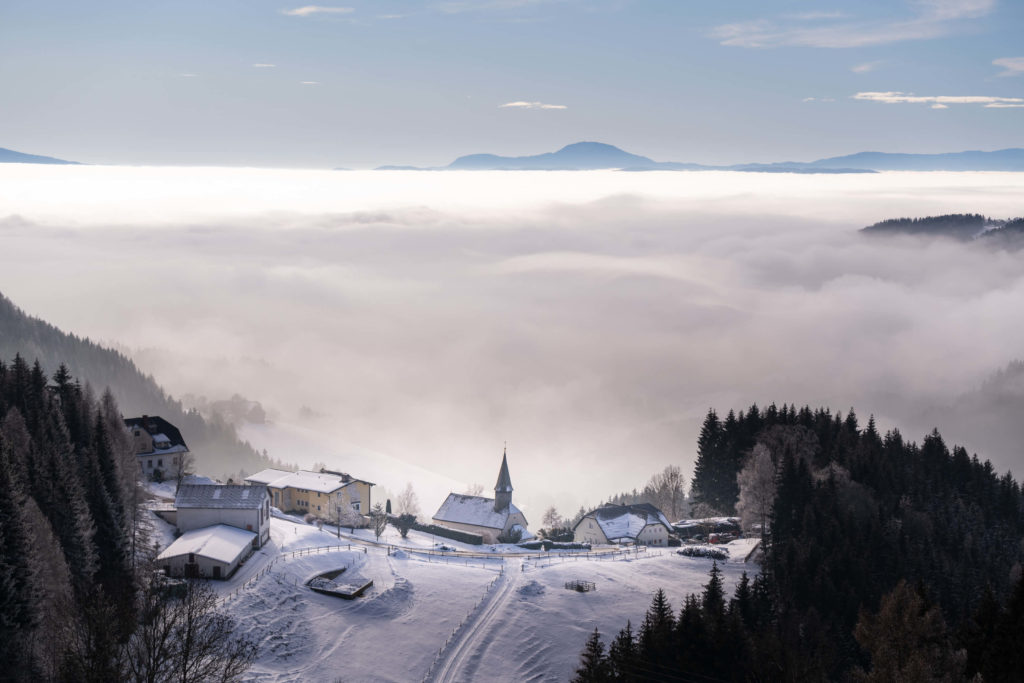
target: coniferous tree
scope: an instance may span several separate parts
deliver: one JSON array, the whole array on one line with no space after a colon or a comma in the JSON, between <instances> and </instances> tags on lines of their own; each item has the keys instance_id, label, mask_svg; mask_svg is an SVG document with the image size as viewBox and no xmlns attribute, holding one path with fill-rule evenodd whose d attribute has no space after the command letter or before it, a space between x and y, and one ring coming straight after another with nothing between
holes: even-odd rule
<instances>
[{"instance_id":1,"label":"coniferous tree","mask_svg":"<svg viewBox=\"0 0 1024 683\"><path fill-rule=\"evenodd\" d=\"M573 683L604 683L610 680L608 665L604 655L604 648L599 631L595 628L588 638L584 649L581 655L581 661L573 679Z\"/></svg>"}]
</instances>

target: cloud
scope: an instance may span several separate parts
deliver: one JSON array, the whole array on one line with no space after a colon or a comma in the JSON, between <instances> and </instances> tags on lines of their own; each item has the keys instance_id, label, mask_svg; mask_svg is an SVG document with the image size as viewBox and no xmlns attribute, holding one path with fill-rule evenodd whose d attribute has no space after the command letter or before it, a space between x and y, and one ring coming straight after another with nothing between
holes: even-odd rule
<instances>
[{"instance_id":1,"label":"cloud","mask_svg":"<svg viewBox=\"0 0 1024 683\"><path fill-rule=\"evenodd\" d=\"M1009 108L1024 108L1024 103L1016 103L996 102L985 104L985 108L992 108L996 109Z\"/></svg>"},{"instance_id":2,"label":"cloud","mask_svg":"<svg viewBox=\"0 0 1024 683\"><path fill-rule=\"evenodd\" d=\"M396 180L387 174L295 170L87 167L42 169L32 175L0 165L0 217L0 225L3 292L27 310L93 339L116 339L129 349L160 349L141 366L176 396L189 392L215 399L239 393L277 415L267 432L295 425L302 404L330 417L301 425L332 437L320 452L268 441L258 429L245 436L278 458L324 460L358 476L377 453L400 460L375 483L399 491L410 476L401 459L463 481L491 479L507 436L518 500L537 511L552 503L571 510L637 485L672 462L689 474L701 420L706 412L786 401L876 414L882 429L897 423L911 440L937 425L951 444L963 438L940 421L916 420L917 411L969 389L1024 349L1024 259L1017 255L939 240L866 240L855 230L884 218L970 211L1005 217L1020 215L1024 174L852 174L845 177L723 174L534 173L420 174ZM1000 448L971 448L1003 470L1024 465L1019 443L1008 439ZM152 278L152 254L175 265L175 278ZM440 505L448 490L420 492L425 507ZM40 281L41 261L68 280ZM159 315L142 314L139 302L160 301Z\"/></svg>"},{"instance_id":3,"label":"cloud","mask_svg":"<svg viewBox=\"0 0 1024 683\"><path fill-rule=\"evenodd\" d=\"M984 96L919 96L898 91L888 91L884 92L859 92L852 96L853 99L891 104L909 103L930 104L944 106L932 108L945 108L945 105L954 104L981 104L991 108L1003 108L1024 106L1024 98Z\"/></svg>"},{"instance_id":4,"label":"cloud","mask_svg":"<svg viewBox=\"0 0 1024 683\"><path fill-rule=\"evenodd\" d=\"M556 110L564 110L569 108L565 105L550 104L533 101L514 101L499 105L499 108L533 109Z\"/></svg>"},{"instance_id":5,"label":"cloud","mask_svg":"<svg viewBox=\"0 0 1024 683\"><path fill-rule=\"evenodd\" d=\"M801 100L803 102L835 102L835 98L828 97L824 98L810 97L806 97Z\"/></svg>"},{"instance_id":6,"label":"cloud","mask_svg":"<svg viewBox=\"0 0 1024 683\"><path fill-rule=\"evenodd\" d=\"M450 0L436 4L436 9L445 14L455 14L472 11L505 10L544 4L561 0Z\"/></svg>"},{"instance_id":7,"label":"cloud","mask_svg":"<svg viewBox=\"0 0 1024 683\"><path fill-rule=\"evenodd\" d=\"M318 81L301 81L300 84L305 85L318 85L321 83Z\"/></svg>"},{"instance_id":8,"label":"cloud","mask_svg":"<svg viewBox=\"0 0 1024 683\"><path fill-rule=\"evenodd\" d=\"M348 14L356 11L351 7L326 6L312 5L309 5L287 10L282 10L283 14L290 16L305 17L312 16L316 14Z\"/></svg>"},{"instance_id":9,"label":"cloud","mask_svg":"<svg viewBox=\"0 0 1024 683\"><path fill-rule=\"evenodd\" d=\"M1008 57L993 60L993 65L1003 67L1004 70L997 75L1001 77L1016 76L1024 74L1024 57Z\"/></svg>"},{"instance_id":10,"label":"cloud","mask_svg":"<svg viewBox=\"0 0 1024 683\"><path fill-rule=\"evenodd\" d=\"M931 105L932 110L933 109L949 109L948 105L940 103L936 103Z\"/></svg>"},{"instance_id":11,"label":"cloud","mask_svg":"<svg viewBox=\"0 0 1024 683\"><path fill-rule=\"evenodd\" d=\"M278 65L275 64L265 63L254 63L251 67L258 68L274 68Z\"/></svg>"},{"instance_id":12,"label":"cloud","mask_svg":"<svg viewBox=\"0 0 1024 683\"><path fill-rule=\"evenodd\" d=\"M885 44L910 40L922 40L940 37L956 31L958 22L985 16L995 7L996 0L913 0L908 3L911 9L908 18L893 20L857 20L840 13L813 13L796 17L791 16L776 20L763 19L720 25L711 30L711 36L724 45L752 48L767 48L787 46L830 48L849 48Z\"/></svg>"},{"instance_id":13,"label":"cloud","mask_svg":"<svg viewBox=\"0 0 1024 683\"><path fill-rule=\"evenodd\" d=\"M181 73L177 76L184 78L193 78L198 77L198 74L194 73Z\"/></svg>"},{"instance_id":14,"label":"cloud","mask_svg":"<svg viewBox=\"0 0 1024 683\"><path fill-rule=\"evenodd\" d=\"M884 60L876 60L878 61L867 62L853 66L850 70L855 73L859 74L872 72L884 63Z\"/></svg>"}]
</instances>

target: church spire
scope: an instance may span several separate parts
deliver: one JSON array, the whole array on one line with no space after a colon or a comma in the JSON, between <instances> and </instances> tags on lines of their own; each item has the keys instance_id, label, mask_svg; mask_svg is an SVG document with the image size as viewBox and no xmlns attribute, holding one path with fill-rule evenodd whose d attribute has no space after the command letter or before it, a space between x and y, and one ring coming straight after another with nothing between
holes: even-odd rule
<instances>
[{"instance_id":1,"label":"church spire","mask_svg":"<svg viewBox=\"0 0 1024 683\"><path fill-rule=\"evenodd\" d=\"M503 457L495 489L495 500L494 507L495 511L501 511L510 507L513 489L509 473L507 461L507 447L503 452Z\"/></svg>"}]
</instances>

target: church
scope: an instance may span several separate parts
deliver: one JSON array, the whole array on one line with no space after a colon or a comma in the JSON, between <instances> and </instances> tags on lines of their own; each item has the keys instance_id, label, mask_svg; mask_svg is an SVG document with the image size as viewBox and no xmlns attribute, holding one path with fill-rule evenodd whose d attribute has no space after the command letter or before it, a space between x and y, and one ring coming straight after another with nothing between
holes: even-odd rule
<instances>
[{"instance_id":1,"label":"church","mask_svg":"<svg viewBox=\"0 0 1024 683\"><path fill-rule=\"evenodd\" d=\"M432 518L434 523L454 529L480 535L485 543L498 543L499 539L514 538L518 533L521 541L532 537L527 528L527 522L523 514L512 502L513 489L508 468L506 451L503 456L493 499L479 496L451 493Z\"/></svg>"}]
</instances>

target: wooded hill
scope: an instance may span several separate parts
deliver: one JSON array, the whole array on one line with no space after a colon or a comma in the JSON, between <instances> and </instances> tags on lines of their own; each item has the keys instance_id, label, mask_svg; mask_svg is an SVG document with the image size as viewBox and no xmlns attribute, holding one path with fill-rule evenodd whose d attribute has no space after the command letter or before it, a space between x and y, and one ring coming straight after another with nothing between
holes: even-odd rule
<instances>
[{"instance_id":1,"label":"wooded hill","mask_svg":"<svg viewBox=\"0 0 1024 683\"><path fill-rule=\"evenodd\" d=\"M216 416L206 420L198 411L185 410L180 402L169 396L152 377L139 370L132 360L117 351L103 347L85 338L64 332L44 321L26 314L0 294L0 358L13 358L17 353L29 363L38 360L45 375L53 374L63 362L73 375L99 392L108 387L127 418L144 414L161 416L179 428L195 457L195 467L203 474L215 477L237 476L240 471L252 472L281 464L254 449L250 444L239 440L233 426Z\"/></svg>"},{"instance_id":2,"label":"wooded hill","mask_svg":"<svg viewBox=\"0 0 1024 683\"><path fill-rule=\"evenodd\" d=\"M916 218L902 218L888 219L863 228L861 232L870 235L892 235L897 234L940 237L945 237L961 241L977 241L991 246L1014 247L1024 246L1024 217L1007 220L990 218L979 214L949 214L945 215Z\"/></svg>"},{"instance_id":3,"label":"wooded hill","mask_svg":"<svg viewBox=\"0 0 1024 683\"><path fill-rule=\"evenodd\" d=\"M1024 665L1019 643L1024 636L1024 582L1021 578L1024 503L1020 486L1009 473L1000 476L990 464L958 447L949 448L935 430L919 444L906 441L897 429L880 435L872 419L862 428L852 409L845 417L827 410L771 406L728 414L724 421L710 410L700 434L692 495L701 504L726 513L768 494L762 571L754 582L740 586L732 603L727 604L714 572L703 595L686 598L677 617L658 595L640 629L630 667L596 656L597 643L589 643L580 680L664 680L665 672L697 674L719 680L969 680L980 672L985 682L1018 680ZM766 463L768 478L748 475ZM629 645L620 633L616 653Z\"/></svg>"}]
</instances>

